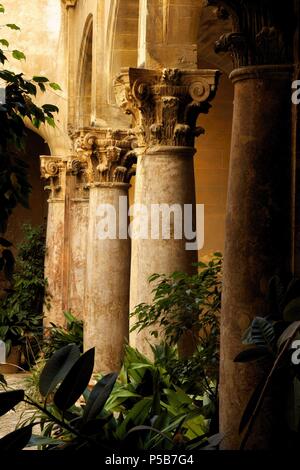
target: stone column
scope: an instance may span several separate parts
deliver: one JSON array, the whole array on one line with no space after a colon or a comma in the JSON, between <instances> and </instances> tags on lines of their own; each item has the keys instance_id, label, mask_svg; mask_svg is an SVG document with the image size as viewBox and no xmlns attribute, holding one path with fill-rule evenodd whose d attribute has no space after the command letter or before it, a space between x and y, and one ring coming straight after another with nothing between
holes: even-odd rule
<instances>
[{"instance_id":1,"label":"stone column","mask_svg":"<svg viewBox=\"0 0 300 470\"><path fill-rule=\"evenodd\" d=\"M105 373L119 369L122 363L124 343L128 338L129 287L130 267L130 242L127 231L128 227L128 213L127 200L129 184L134 158L131 151L131 140L130 131L121 131L82 129L79 136L83 150L82 158L85 165L84 177L89 188L89 200L87 246L85 301L84 318L84 345L85 349L96 346L95 371Z\"/></svg>"},{"instance_id":2,"label":"stone column","mask_svg":"<svg viewBox=\"0 0 300 470\"><path fill-rule=\"evenodd\" d=\"M67 295L67 306L77 318L83 320L84 316L84 303L85 291L86 269L87 245L88 218L89 198L89 191L84 181L83 175L84 169L82 162L75 150L75 155L68 159L67 165L68 179L68 183L70 187L70 195L68 207L68 239L67 268L68 272Z\"/></svg>"},{"instance_id":3,"label":"stone column","mask_svg":"<svg viewBox=\"0 0 300 470\"><path fill-rule=\"evenodd\" d=\"M63 297L64 247L65 227L64 223L65 215L65 199L66 177L66 161L63 157L47 156L41 156L41 176L49 181L49 184L44 188L50 190L48 202L48 213L46 243L45 272L45 277L48 281L48 291L51 297L49 311L45 306L44 313L45 317L44 322L45 326L49 326L50 322L61 325L64 323L63 308Z\"/></svg>"},{"instance_id":4,"label":"stone column","mask_svg":"<svg viewBox=\"0 0 300 470\"><path fill-rule=\"evenodd\" d=\"M221 330L220 415L222 430L227 435L224 445L237 448L239 444L238 426L242 413L259 378L264 371L261 364L237 364L232 361L242 348L241 337L255 316L263 316L268 312L266 298L268 281L275 273L285 277L291 270L291 133L290 106L291 68L283 66L253 66L235 70L231 75L235 88L233 127L227 212ZM262 424L260 440L256 434L254 446L263 447L268 445L270 434L267 428Z\"/></svg>"},{"instance_id":5,"label":"stone column","mask_svg":"<svg viewBox=\"0 0 300 470\"><path fill-rule=\"evenodd\" d=\"M136 213L133 223L130 299L130 310L140 303L151 303L153 285L148 284L148 277L154 273L169 274L175 271L181 271L189 273L196 272L191 263L197 262L197 249L188 251L186 247L187 239L184 233L174 233L183 227L182 222L184 211L184 205L190 205L195 212L195 191L193 161L194 150L194 138L205 131L196 125L196 120L200 112L208 113L209 101L213 98L216 88L218 72L213 70L190 70L166 69L159 71L140 69L130 69L116 78L115 87L118 104L128 113L133 114L139 152L135 192L135 206L143 205L147 212L149 219L143 219L143 215ZM160 204L165 205L169 217L168 211L174 211L174 218L166 222L169 233L164 234L160 228L156 227L151 211ZM145 330L140 333L133 333L130 338L130 343L148 356L151 352L150 344L155 339ZM158 220L162 224L163 218L160 212Z\"/></svg>"},{"instance_id":6,"label":"stone column","mask_svg":"<svg viewBox=\"0 0 300 470\"><path fill-rule=\"evenodd\" d=\"M268 282L275 273L284 277L291 273L291 243L292 239L291 216L292 195L291 160L291 112L292 48L292 15L291 2L282 3L250 1L213 1L208 2L228 7L228 13L232 14L235 33L223 35L216 44L216 50L220 52L229 51L233 57L235 70L230 74L235 88L232 138L227 211L221 325L220 417L220 430L226 435L222 445L224 449L238 449L241 441L238 431L241 416L254 389L269 366L264 362L245 364L233 363L234 358L242 348L242 335L255 316L265 316L269 310L266 298ZM247 448L266 449L274 445L279 428L275 423L276 409L272 408L272 397L269 397L247 444Z\"/></svg>"}]
</instances>

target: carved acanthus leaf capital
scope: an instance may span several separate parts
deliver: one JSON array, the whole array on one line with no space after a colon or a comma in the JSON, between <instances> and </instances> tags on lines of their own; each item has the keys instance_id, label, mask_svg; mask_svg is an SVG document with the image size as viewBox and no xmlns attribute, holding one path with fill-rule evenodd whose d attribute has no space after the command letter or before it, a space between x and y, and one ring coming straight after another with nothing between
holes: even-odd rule
<instances>
[{"instance_id":1,"label":"carved acanthus leaf capital","mask_svg":"<svg viewBox=\"0 0 300 470\"><path fill-rule=\"evenodd\" d=\"M41 177L49 181L49 184L44 188L50 190L50 199L59 199L63 197L65 189L66 157L52 156L40 156L41 168Z\"/></svg>"},{"instance_id":2,"label":"carved acanthus leaf capital","mask_svg":"<svg viewBox=\"0 0 300 470\"><path fill-rule=\"evenodd\" d=\"M293 0L286 0L285 4L271 0L205 0L208 6L218 6L216 12L219 19L227 19L228 15L232 17L233 29L232 33L223 35L215 44L215 50L217 53L222 52L229 52L232 58L234 67L257 65L271 65L288 64L293 62L293 39L294 35Z\"/></svg>"},{"instance_id":3,"label":"carved acanthus leaf capital","mask_svg":"<svg viewBox=\"0 0 300 470\"><path fill-rule=\"evenodd\" d=\"M200 112L207 113L210 107L209 103L215 95L219 74L218 70L189 70L167 69L160 71L130 68L125 70L115 79L114 87L118 105L128 114L132 114L134 119L134 131L137 137L138 147L146 147L156 145L185 146L193 146L195 136L200 134L204 130L196 127L196 121Z\"/></svg>"},{"instance_id":4,"label":"carved acanthus leaf capital","mask_svg":"<svg viewBox=\"0 0 300 470\"><path fill-rule=\"evenodd\" d=\"M131 130L116 130L97 128L82 128L73 134L74 150L74 154L72 158L68 163L69 170L81 177L85 186L88 186L99 183L127 183L132 175L132 167L136 160L133 156L133 142L135 138Z\"/></svg>"}]
</instances>

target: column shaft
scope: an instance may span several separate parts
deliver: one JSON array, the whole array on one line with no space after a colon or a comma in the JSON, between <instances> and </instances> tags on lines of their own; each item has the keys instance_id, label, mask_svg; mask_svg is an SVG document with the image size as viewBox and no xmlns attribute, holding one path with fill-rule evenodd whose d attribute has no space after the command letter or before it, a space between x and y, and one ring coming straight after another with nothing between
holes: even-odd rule
<instances>
[{"instance_id":1,"label":"column shaft","mask_svg":"<svg viewBox=\"0 0 300 470\"><path fill-rule=\"evenodd\" d=\"M50 308L44 307L44 325L49 326L50 322L60 325L64 324L63 307L64 266L65 236L65 199L66 177L66 161L63 157L47 156L41 156L41 175L49 182L45 189L51 190L48 201L48 213L46 243L45 270L45 277L48 282L47 292L50 296Z\"/></svg>"},{"instance_id":2,"label":"column shaft","mask_svg":"<svg viewBox=\"0 0 300 470\"><path fill-rule=\"evenodd\" d=\"M64 213L65 211L64 200L56 200L50 199L48 202L48 213L47 226L46 245L45 268L45 277L48 282L47 290L50 295L50 309L45 309L44 312L45 316L44 323L46 327L52 322L59 325L64 325L62 292L63 282L63 268L64 246Z\"/></svg>"},{"instance_id":3,"label":"column shaft","mask_svg":"<svg viewBox=\"0 0 300 470\"><path fill-rule=\"evenodd\" d=\"M264 372L265 367L258 363L238 364L233 362L234 358L242 348L242 335L255 316L264 316L267 312L267 303L266 298L268 282L275 273L284 276L291 272L291 136L291 68L284 66L254 66L237 69L231 75L235 88L232 143L231 152L226 229L221 327L220 430L226 434L222 445L226 449L238 449L240 440L238 433L239 423L247 401ZM263 413L264 417L253 433L253 444L249 443L250 447L265 448L269 446L272 435L271 423L268 414L271 410L265 409Z\"/></svg>"},{"instance_id":4,"label":"column shaft","mask_svg":"<svg viewBox=\"0 0 300 470\"><path fill-rule=\"evenodd\" d=\"M132 239L131 277L130 290L130 310L133 311L134 307L143 302L151 304L153 299L153 284L149 284L148 280L149 276L155 273L168 274L178 271L189 273L195 272L196 268L191 265L197 261L197 251L186 251L186 240L183 232L181 239L174 239L174 223L176 219L176 206L181 214L183 222L185 204L190 204L194 209L195 205L195 193L193 159L194 149L189 147L161 147L150 149L143 155L138 158L135 192L135 203L144 205L149 215L148 232L148 239ZM170 238L165 240L162 236L161 226L162 218L160 216L160 229L157 239L153 239L151 235L151 229L154 222L151 218L151 208L159 204L167 204L171 210L174 204L175 211L168 222L170 229ZM147 329L139 333L135 331L130 335L130 343L149 356L151 349L149 343L154 343L154 338ZM133 318L132 323L137 320Z\"/></svg>"},{"instance_id":5,"label":"column shaft","mask_svg":"<svg viewBox=\"0 0 300 470\"><path fill-rule=\"evenodd\" d=\"M119 196L127 196L128 185L124 183L119 185L110 184L91 187L90 191L89 214L87 245L87 269L85 305L84 340L85 349L96 346L95 370L105 373L120 369L122 363L124 343L128 338L128 325L130 261L130 239L120 239L118 235L119 227L118 221L119 211ZM116 239L100 239L98 224L102 222L99 214L100 206L106 204L116 209L117 221Z\"/></svg>"},{"instance_id":6,"label":"column shaft","mask_svg":"<svg viewBox=\"0 0 300 470\"><path fill-rule=\"evenodd\" d=\"M88 213L89 199L82 197L75 197L70 200L69 239L69 278L68 301L68 307L77 318L83 319L84 313L84 299L85 291L86 269L87 245L88 217Z\"/></svg>"}]
</instances>

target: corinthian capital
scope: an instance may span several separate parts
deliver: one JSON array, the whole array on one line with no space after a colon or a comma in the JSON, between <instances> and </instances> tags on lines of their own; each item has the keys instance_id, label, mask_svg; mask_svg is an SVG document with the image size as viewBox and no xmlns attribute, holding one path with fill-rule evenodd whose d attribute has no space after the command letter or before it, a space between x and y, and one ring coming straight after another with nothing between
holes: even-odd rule
<instances>
[{"instance_id":1,"label":"corinthian capital","mask_svg":"<svg viewBox=\"0 0 300 470\"><path fill-rule=\"evenodd\" d=\"M293 0L286 0L285 3L268 0L206 0L207 5L214 5L218 7L217 11L219 19L227 18L227 14L231 16L233 23L233 29L232 33L222 35L215 44L215 50L217 53L222 52L226 52L230 53L233 61L234 67L257 65L269 65L288 64L293 62L293 39L295 26Z\"/></svg>"},{"instance_id":2,"label":"corinthian capital","mask_svg":"<svg viewBox=\"0 0 300 470\"><path fill-rule=\"evenodd\" d=\"M73 133L74 154L68 163L69 170L74 174L81 175L85 186L104 183L127 183L134 172L132 167L136 160L134 152L132 149L132 142L134 138L131 130L117 130L94 128L82 128Z\"/></svg>"},{"instance_id":3,"label":"corinthian capital","mask_svg":"<svg viewBox=\"0 0 300 470\"><path fill-rule=\"evenodd\" d=\"M49 181L49 184L44 188L50 190L50 199L61 199L64 197L65 187L66 161L65 157L53 156L40 156L41 168L41 177Z\"/></svg>"},{"instance_id":4,"label":"corinthian capital","mask_svg":"<svg viewBox=\"0 0 300 470\"><path fill-rule=\"evenodd\" d=\"M167 69L160 71L132 68L124 70L115 80L114 86L117 102L125 113L133 115L136 136L140 147L159 145L184 146L194 146L194 137L204 132L202 128L196 126L196 121L199 113L207 113L210 107L209 101L211 101L215 94L218 80L219 72L215 70L189 70Z\"/></svg>"}]
</instances>

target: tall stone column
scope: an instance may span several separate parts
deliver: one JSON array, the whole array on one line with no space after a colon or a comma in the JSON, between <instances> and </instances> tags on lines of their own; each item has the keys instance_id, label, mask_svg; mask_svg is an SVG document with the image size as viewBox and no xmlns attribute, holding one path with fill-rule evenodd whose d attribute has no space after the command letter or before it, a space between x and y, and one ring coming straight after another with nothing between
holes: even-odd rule
<instances>
[{"instance_id":1,"label":"tall stone column","mask_svg":"<svg viewBox=\"0 0 300 470\"><path fill-rule=\"evenodd\" d=\"M95 371L104 373L119 369L122 363L124 343L128 338L129 287L130 267L130 241L128 237L128 212L127 199L130 179L134 159L131 149L131 131L114 131L103 129L81 129L77 141L77 146L82 148L82 161L85 166L84 171L85 184L89 189L89 199L87 245L84 321L84 348L96 347L95 366Z\"/></svg>"},{"instance_id":2,"label":"tall stone column","mask_svg":"<svg viewBox=\"0 0 300 470\"><path fill-rule=\"evenodd\" d=\"M84 305L86 272L87 243L89 196L89 191L84 179L84 168L81 156L81 148L77 149L75 145L75 151L73 156L68 159L67 165L68 183L69 187L68 214L66 214L66 221L68 228L68 236L66 250L66 276L67 280L66 287L66 301L67 309L72 311L76 318L84 319Z\"/></svg>"},{"instance_id":3,"label":"tall stone column","mask_svg":"<svg viewBox=\"0 0 300 470\"><path fill-rule=\"evenodd\" d=\"M50 295L50 309L45 308L44 313L45 317L44 322L44 326L49 326L50 322L61 325L64 323L63 308L64 259L65 217L65 200L66 178L66 161L63 157L47 156L41 156L41 176L50 182L45 188L50 190L48 202L48 213L46 243L45 272L45 277L48 281L48 291Z\"/></svg>"},{"instance_id":4,"label":"tall stone column","mask_svg":"<svg viewBox=\"0 0 300 470\"><path fill-rule=\"evenodd\" d=\"M140 69L130 69L116 78L115 89L118 103L125 112L133 114L139 152L135 191L135 203L137 211L134 215L132 239L132 250L130 296L130 310L140 303L151 303L153 285L149 285L148 278L154 273L170 274L175 271L194 272L196 268L191 265L197 261L197 248L188 251L186 245L190 240L183 229L184 206L189 205L195 213L195 189L193 164L194 148L194 138L205 131L196 125L196 120L200 112L207 113L210 107L209 102L215 94L218 72L214 70L190 70L166 69L159 71ZM139 333L133 333L130 338L131 344L147 355L151 354L150 344L155 340L146 329ZM156 212L156 222L152 210L156 211L158 205L167 212L165 214L170 220L163 219L162 212ZM162 223L167 230L164 234L160 227ZM145 219L145 210L148 215Z\"/></svg>"},{"instance_id":5,"label":"tall stone column","mask_svg":"<svg viewBox=\"0 0 300 470\"><path fill-rule=\"evenodd\" d=\"M291 123L291 104L292 56L292 14L291 2L282 3L250 1L208 1L212 4L219 4L226 8L233 18L234 33L223 35L215 45L218 52L230 52L234 60L235 70L230 74L235 90L226 228L221 325L220 417L220 430L226 435L222 444L224 449L238 449L241 441L238 431L241 416L254 389L269 366L265 363L238 364L233 362L234 358L242 348L242 335L255 316L264 316L269 311L266 299L268 282L275 273L284 277L291 273L292 230ZM272 407L272 396L266 404L247 444L247 448L266 449L274 445L274 437L278 432L278 428L274 423L276 412Z\"/></svg>"}]
</instances>

